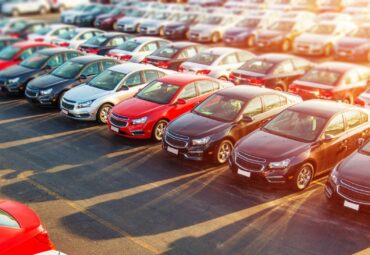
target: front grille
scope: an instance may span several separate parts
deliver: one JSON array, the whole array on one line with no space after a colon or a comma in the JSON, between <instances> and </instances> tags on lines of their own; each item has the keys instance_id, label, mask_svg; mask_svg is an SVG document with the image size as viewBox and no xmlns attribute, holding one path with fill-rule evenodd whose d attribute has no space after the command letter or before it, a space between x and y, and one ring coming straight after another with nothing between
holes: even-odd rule
<instances>
[{"instance_id":1,"label":"front grille","mask_svg":"<svg viewBox=\"0 0 370 255\"><path fill-rule=\"evenodd\" d=\"M111 124L113 124L115 126L119 127L123 127L127 126L128 122L127 124L127 121L118 120L112 117L110 119Z\"/></svg>"},{"instance_id":2,"label":"front grille","mask_svg":"<svg viewBox=\"0 0 370 255\"><path fill-rule=\"evenodd\" d=\"M263 170L264 169L264 165L263 164L266 160L252 156L248 154L242 152L238 152L236 158L236 164L241 168L250 171L255 172L259 172Z\"/></svg>"},{"instance_id":3,"label":"front grille","mask_svg":"<svg viewBox=\"0 0 370 255\"><path fill-rule=\"evenodd\" d=\"M351 200L351 201L360 203L365 204L370 204L370 193L369 189L358 185L351 185L353 184L352 182L349 186L348 182L341 180L341 184L338 187L338 194L347 199Z\"/></svg>"},{"instance_id":4,"label":"front grille","mask_svg":"<svg viewBox=\"0 0 370 255\"><path fill-rule=\"evenodd\" d=\"M74 105L66 102L64 101L62 101L62 107L68 110L73 110L74 109Z\"/></svg>"},{"instance_id":5,"label":"front grille","mask_svg":"<svg viewBox=\"0 0 370 255\"><path fill-rule=\"evenodd\" d=\"M26 95L30 97L37 97L39 92L35 90L33 90L27 89L26 91Z\"/></svg>"},{"instance_id":6,"label":"front grille","mask_svg":"<svg viewBox=\"0 0 370 255\"><path fill-rule=\"evenodd\" d=\"M177 148L186 148L188 144L189 140L189 137L176 134L171 132L167 132L165 137L165 141L171 146Z\"/></svg>"},{"instance_id":7,"label":"front grille","mask_svg":"<svg viewBox=\"0 0 370 255\"><path fill-rule=\"evenodd\" d=\"M112 117L120 120L128 120L129 118L125 116L117 115L119 114L112 113Z\"/></svg>"},{"instance_id":8,"label":"front grille","mask_svg":"<svg viewBox=\"0 0 370 255\"><path fill-rule=\"evenodd\" d=\"M66 98L63 98L64 101L70 103L71 104L75 104L76 102L77 101L70 100Z\"/></svg>"}]
</instances>

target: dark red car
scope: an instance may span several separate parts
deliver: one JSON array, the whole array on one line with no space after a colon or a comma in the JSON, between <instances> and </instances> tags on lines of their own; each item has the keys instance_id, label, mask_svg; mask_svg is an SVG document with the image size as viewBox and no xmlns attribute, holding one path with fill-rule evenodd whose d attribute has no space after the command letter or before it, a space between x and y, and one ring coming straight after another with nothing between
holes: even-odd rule
<instances>
[{"instance_id":1,"label":"dark red car","mask_svg":"<svg viewBox=\"0 0 370 255\"><path fill-rule=\"evenodd\" d=\"M115 27L117 20L125 16L125 13L129 11L131 9L125 8L113 8L111 11L105 14L98 15L94 22L94 26L97 28L104 30L116 30L116 27Z\"/></svg>"},{"instance_id":2,"label":"dark red car","mask_svg":"<svg viewBox=\"0 0 370 255\"><path fill-rule=\"evenodd\" d=\"M32 255L56 248L49 238L48 233L42 225L40 220L34 211L25 205L14 201L4 200L0 200L0 255Z\"/></svg>"},{"instance_id":3,"label":"dark red car","mask_svg":"<svg viewBox=\"0 0 370 255\"><path fill-rule=\"evenodd\" d=\"M19 42L12 45L6 47L0 51L0 70L2 70L8 67L18 64L22 61L24 60L37 51L43 49L51 47L55 47L54 45L46 43L38 42L30 42L26 41L28 42Z\"/></svg>"},{"instance_id":4,"label":"dark red car","mask_svg":"<svg viewBox=\"0 0 370 255\"><path fill-rule=\"evenodd\" d=\"M231 84L205 76L195 75L184 75L174 74L155 80L149 84L133 97L120 103L112 108L108 120L109 129L119 135L130 138L143 139L152 139L156 141L161 141L165 128L170 121L183 114L192 110L194 106L202 101L209 95L218 90L233 85Z\"/></svg>"}]
</instances>

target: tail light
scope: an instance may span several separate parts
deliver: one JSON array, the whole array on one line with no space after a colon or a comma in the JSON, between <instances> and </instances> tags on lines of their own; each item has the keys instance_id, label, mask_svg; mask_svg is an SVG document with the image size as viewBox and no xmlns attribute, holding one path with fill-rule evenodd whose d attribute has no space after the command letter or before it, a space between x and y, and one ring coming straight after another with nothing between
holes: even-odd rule
<instances>
[{"instance_id":1,"label":"tail light","mask_svg":"<svg viewBox=\"0 0 370 255\"><path fill-rule=\"evenodd\" d=\"M139 63L146 64L148 64L148 60L149 59L145 58Z\"/></svg>"},{"instance_id":2,"label":"tail light","mask_svg":"<svg viewBox=\"0 0 370 255\"><path fill-rule=\"evenodd\" d=\"M201 75L206 75L210 73L211 71L212 70L208 70L204 69L205 70L198 70L196 73L196 74Z\"/></svg>"},{"instance_id":3,"label":"tail light","mask_svg":"<svg viewBox=\"0 0 370 255\"><path fill-rule=\"evenodd\" d=\"M89 53L97 54L99 51L99 49L93 49L89 48L91 49L87 49L85 50Z\"/></svg>"},{"instance_id":4,"label":"tail light","mask_svg":"<svg viewBox=\"0 0 370 255\"><path fill-rule=\"evenodd\" d=\"M120 57L120 60L127 61L128 61L133 57L130 55L124 55Z\"/></svg>"},{"instance_id":5,"label":"tail light","mask_svg":"<svg viewBox=\"0 0 370 255\"><path fill-rule=\"evenodd\" d=\"M111 57L112 57L112 55L109 51L106 56Z\"/></svg>"},{"instance_id":6,"label":"tail light","mask_svg":"<svg viewBox=\"0 0 370 255\"><path fill-rule=\"evenodd\" d=\"M361 107L365 107L365 101L364 100L360 98L356 98L354 102L354 104Z\"/></svg>"},{"instance_id":7,"label":"tail light","mask_svg":"<svg viewBox=\"0 0 370 255\"><path fill-rule=\"evenodd\" d=\"M179 65L178 72L184 72L184 67L180 66Z\"/></svg>"},{"instance_id":8,"label":"tail light","mask_svg":"<svg viewBox=\"0 0 370 255\"><path fill-rule=\"evenodd\" d=\"M293 93L297 93L298 91L297 87L293 84L289 86L288 91Z\"/></svg>"},{"instance_id":9,"label":"tail light","mask_svg":"<svg viewBox=\"0 0 370 255\"><path fill-rule=\"evenodd\" d=\"M15 37L17 38L21 35L18 33L14 33L16 32L8 34L12 37Z\"/></svg>"},{"instance_id":10,"label":"tail light","mask_svg":"<svg viewBox=\"0 0 370 255\"><path fill-rule=\"evenodd\" d=\"M253 79L249 79L249 83L253 85L263 85L265 84L265 80L264 79L256 78L251 78Z\"/></svg>"},{"instance_id":11,"label":"tail light","mask_svg":"<svg viewBox=\"0 0 370 255\"><path fill-rule=\"evenodd\" d=\"M319 93L320 97L323 97L327 99L331 99L333 97L333 93L332 91L324 90L320 90Z\"/></svg>"},{"instance_id":12,"label":"tail light","mask_svg":"<svg viewBox=\"0 0 370 255\"><path fill-rule=\"evenodd\" d=\"M170 63L171 62L167 62L163 61L161 63L160 61L157 65L158 67L166 69L169 67Z\"/></svg>"},{"instance_id":13,"label":"tail light","mask_svg":"<svg viewBox=\"0 0 370 255\"><path fill-rule=\"evenodd\" d=\"M38 241L49 246L50 249L55 249L55 245L53 244L49 238L48 232L46 230L42 225L41 227L40 225L39 230L40 231L35 237Z\"/></svg>"},{"instance_id":14,"label":"tail light","mask_svg":"<svg viewBox=\"0 0 370 255\"><path fill-rule=\"evenodd\" d=\"M44 38L35 38L34 41L39 42L43 42L44 40Z\"/></svg>"},{"instance_id":15,"label":"tail light","mask_svg":"<svg viewBox=\"0 0 370 255\"><path fill-rule=\"evenodd\" d=\"M231 80L233 80L237 77L232 73L230 73L229 78Z\"/></svg>"},{"instance_id":16,"label":"tail light","mask_svg":"<svg viewBox=\"0 0 370 255\"><path fill-rule=\"evenodd\" d=\"M68 42L63 42L59 44L61 47L67 47L71 44Z\"/></svg>"}]
</instances>

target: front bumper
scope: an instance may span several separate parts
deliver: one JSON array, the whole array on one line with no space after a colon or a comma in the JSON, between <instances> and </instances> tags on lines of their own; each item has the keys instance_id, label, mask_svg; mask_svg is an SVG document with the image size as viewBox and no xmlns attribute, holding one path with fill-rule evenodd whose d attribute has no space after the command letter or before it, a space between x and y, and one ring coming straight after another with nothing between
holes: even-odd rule
<instances>
[{"instance_id":1,"label":"front bumper","mask_svg":"<svg viewBox=\"0 0 370 255\"><path fill-rule=\"evenodd\" d=\"M188 33L188 38L190 41L201 42L211 42L211 34L202 34L191 32Z\"/></svg>"},{"instance_id":2,"label":"front bumper","mask_svg":"<svg viewBox=\"0 0 370 255\"><path fill-rule=\"evenodd\" d=\"M152 28L144 27L140 27L139 33L142 35L159 35L159 28Z\"/></svg>"},{"instance_id":3,"label":"front bumper","mask_svg":"<svg viewBox=\"0 0 370 255\"><path fill-rule=\"evenodd\" d=\"M47 95L41 95L39 90L32 90L26 89L25 94L26 99L31 103L33 104L40 105L47 105L45 106L55 105L56 107L58 100L58 96L53 94Z\"/></svg>"},{"instance_id":4,"label":"front bumper","mask_svg":"<svg viewBox=\"0 0 370 255\"><path fill-rule=\"evenodd\" d=\"M168 29L166 30L165 30L164 34L166 38L171 39L182 39L186 38L187 29L186 31L186 29L180 30L173 29L175 30L173 30Z\"/></svg>"},{"instance_id":5,"label":"front bumper","mask_svg":"<svg viewBox=\"0 0 370 255\"><path fill-rule=\"evenodd\" d=\"M94 20L84 20L76 19L74 24L78 26L92 26L94 22Z\"/></svg>"},{"instance_id":6,"label":"front bumper","mask_svg":"<svg viewBox=\"0 0 370 255\"><path fill-rule=\"evenodd\" d=\"M224 38L223 40L226 45L233 46L242 46L246 45L246 38L242 37L234 36L224 36Z\"/></svg>"},{"instance_id":7,"label":"front bumper","mask_svg":"<svg viewBox=\"0 0 370 255\"><path fill-rule=\"evenodd\" d=\"M113 118L111 114L108 119L108 126L109 130L117 135L128 138L135 139L150 139L152 136L152 131L153 125L147 122L143 124L141 124L133 125L131 120L129 118L116 115L117 116Z\"/></svg>"},{"instance_id":8,"label":"front bumper","mask_svg":"<svg viewBox=\"0 0 370 255\"><path fill-rule=\"evenodd\" d=\"M117 30L123 32L127 32L132 33L137 32L136 30L136 26L134 25L121 24L117 24Z\"/></svg>"},{"instance_id":9,"label":"front bumper","mask_svg":"<svg viewBox=\"0 0 370 255\"><path fill-rule=\"evenodd\" d=\"M316 46L315 46L308 44L298 45L300 44L293 46L293 50L295 54L313 56L319 56L324 54L324 45Z\"/></svg>"},{"instance_id":10,"label":"front bumper","mask_svg":"<svg viewBox=\"0 0 370 255\"><path fill-rule=\"evenodd\" d=\"M94 24L95 27L99 29L106 30L114 29L113 28L113 22L97 21L95 21Z\"/></svg>"},{"instance_id":11,"label":"front bumper","mask_svg":"<svg viewBox=\"0 0 370 255\"><path fill-rule=\"evenodd\" d=\"M368 55L367 52L368 51L358 51L351 49L337 49L335 52L335 59L339 60L356 61L360 61L367 60Z\"/></svg>"},{"instance_id":12,"label":"front bumper","mask_svg":"<svg viewBox=\"0 0 370 255\"><path fill-rule=\"evenodd\" d=\"M94 121L96 120L97 109L96 109L92 107L81 108L77 108L77 103L73 101L62 99L61 106L61 113L67 117L73 119L79 120Z\"/></svg>"}]
</instances>

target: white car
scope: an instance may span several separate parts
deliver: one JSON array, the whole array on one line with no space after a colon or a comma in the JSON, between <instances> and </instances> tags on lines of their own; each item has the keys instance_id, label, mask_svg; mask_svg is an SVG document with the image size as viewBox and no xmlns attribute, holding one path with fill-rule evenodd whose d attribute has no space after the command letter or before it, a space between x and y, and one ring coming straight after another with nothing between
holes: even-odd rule
<instances>
[{"instance_id":1,"label":"white car","mask_svg":"<svg viewBox=\"0 0 370 255\"><path fill-rule=\"evenodd\" d=\"M52 10L57 10L61 12L67 9L73 8L79 5L88 5L90 2L90 0L50 0L50 5Z\"/></svg>"},{"instance_id":2,"label":"white car","mask_svg":"<svg viewBox=\"0 0 370 255\"><path fill-rule=\"evenodd\" d=\"M368 90L359 96L360 101L364 102L363 103L363 105L366 109L370 109L370 87Z\"/></svg>"},{"instance_id":3,"label":"white car","mask_svg":"<svg viewBox=\"0 0 370 255\"><path fill-rule=\"evenodd\" d=\"M98 29L92 28L75 28L58 36L57 38L52 40L51 42L59 46L71 48L76 49L78 49L78 47L89 39L97 35L102 34L105 32L103 31Z\"/></svg>"},{"instance_id":4,"label":"white car","mask_svg":"<svg viewBox=\"0 0 370 255\"><path fill-rule=\"evenodd\" d=\"M107 123L108 114L111 108L118 103L134 95L145 86L152 81L165 75L171 72L151 66L133 63L126 63L114 66L113 66L97 76L87 83L74 88L65 93L61 102L61 107L62 111L67 117L80 120L96 121L102 124Z\"/></svg>"},{"instance_id":5,"label":"white car","mask_svg":"<svg viewBox=\"0 0 370 255\"><path fill-rule=\"evenodd\" d=\"M38 13L42 15L46 14L50 10L50 6L48 0L11 0L7 2L5 2L2 6L2 13L7 15L18 16L21 14Z\"/></svg>"},{"instance_id":6,"label":"white car","mask_svg":"<svg viewBox=\"0 0 370 255\"><path fill-rule=\"evenodd\" d=\"M133 38L127 41L120 45L116 48L109 51L107 55L114 58L124 61L128 61L132 62L137 63L141 62L144 58L152 53L156 50L160 48L165 46L170 43L170 41L163 39L155 37L148 37L142 36L144 37L139 37Z\"/></svg>"},{"instance_id":7,"label":"white car","mask_svg":"<svg viewBox=\"0 0 370 255\"><path fill-rule=\"evenodd\" d=\"M28 40L51 43L52 41L62 34L71 30L75 28L75 26L66 24L53 24L46 26L29 35L28 36Z\"/></svg>"},{"instance_id":8,"label":"white car","mask_svg":"<svg viewBox=\"0 0 370 255\"><path fill-rule=\"evenodd\" d=\"M255 57L254 54L244 50L233 48L221 47L217 47L202 51L192 58L181 65L179 69L180 72L189 73L193 73L201 75L207 75L211 77L220 79L225 80L229 79L230 72L236 69L249 60Z\"/></svg>"}]
</instances>

